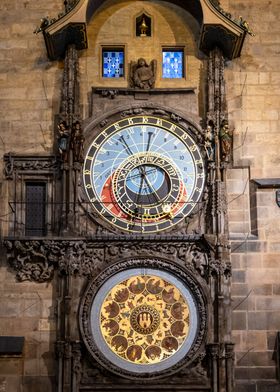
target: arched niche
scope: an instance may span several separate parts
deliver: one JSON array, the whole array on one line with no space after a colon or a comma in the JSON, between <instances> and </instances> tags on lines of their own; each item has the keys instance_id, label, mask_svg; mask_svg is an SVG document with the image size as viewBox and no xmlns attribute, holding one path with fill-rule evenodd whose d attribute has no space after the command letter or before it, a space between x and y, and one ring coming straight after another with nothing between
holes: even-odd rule
<instances>
[{"instance_id":1,"label":"arched niche","mask_svg":"<svg viewBox=\"0 0 280 392\"><path fill-rule=\"evenodd\" d=\"M194 0L170 0L167 2L177 5L182 8L189 12L198 22L200 24L202 23L203 19L203 13L200 1ZM106 0L87 0L86 17L87 24L89 22L94 14L98 9L101 6L105 3L106 3ZM163 2L165 1L160 1Z\"/></svg>"},{"instance_id":2,"label":"arched niche","mask_svg":"<svg viewBox=\"0 0 280 392\"><path fill-rule=\"evenodd\" d=\"M138 14L134 17L135 31L135 36L140 37L151 37L152 35L152 17L144 10Z\"/></svg>"},{"instance_id":3,"label":"arched niche","mask_svg":"<svg viewBox=\"0 0 280 392\"><path fill-rule=\"evenodd\" d=\"M125 88L129 86L133 71L132 64L137 62L139 58L144 58L149 65L154 60L157 65L156 70L155 87L160 88L182 88L193 87L200 78L200 62L202 57L197 48L200 28L193 16L176 5L168 2L128 1L119 1L111 0L104 3L95 14L87 26L87 34L89 45L88 50L83 55L83 60L86 65L87 77L95 87L112 87ZM101 49L102 53L107 50L123 50L125 54L124 73L123 78L99 78L103 74ZM175 79L162 78L162 65L163 51L167 51L171 48L182 52L183 62L183 77ZM137 18L142 16L144 12L152 18L152 35L144 37L135 35L135 22Z\"/></svg>"}]
</instances>

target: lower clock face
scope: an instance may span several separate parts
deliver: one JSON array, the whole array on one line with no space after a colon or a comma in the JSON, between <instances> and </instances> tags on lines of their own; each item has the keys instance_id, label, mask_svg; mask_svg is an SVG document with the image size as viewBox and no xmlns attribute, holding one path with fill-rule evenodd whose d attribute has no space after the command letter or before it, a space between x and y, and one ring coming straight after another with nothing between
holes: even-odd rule
<instances>
[{"instance_id":1,"label":"lower clock face","mask_svg":"<svg viewBox=\"0 0 280 392\"><path fill-rule=\"evenodd\" d=\"M148 373L154 371L162 371L171 367L186 356L194 341L198 327L198 322L196 306L193 298L187 287L178 279L166 272L149 269L143 270L135 268L126 272L120 273L108 280L101 288L93 301L91 313L91 328L97 346L104 356L117 367L126 369L135 373Z\"/></svg>"},{"instance_id":2,"label":"lower clock face","mask_svg":"<svg viewBox=\"0 0 280 392\"><path fill-rule=\"evenodd\" d=\"M105 220L122 230L141 233L149 233L167 229L178 223L192 211L199 201L203 190L205 173L201 154L198 147L190 135L180 127L168 121L151 116L137 116L126 118L109 126L94 139L86 155L83 174L86 193L95 211Z\"/></svg>"}]
</instances>

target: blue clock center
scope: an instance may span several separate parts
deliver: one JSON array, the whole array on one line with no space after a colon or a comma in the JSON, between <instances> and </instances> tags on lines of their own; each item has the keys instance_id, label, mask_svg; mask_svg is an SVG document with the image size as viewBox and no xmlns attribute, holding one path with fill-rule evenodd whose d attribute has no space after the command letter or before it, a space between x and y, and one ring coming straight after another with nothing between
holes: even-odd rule
<instances>
[{"instance_id":1,"label":"blue clock center","mask_svg":"<svg viewBox=\"0 0 280 392\"><path fill-rule=\"evenodd\" d=\"M165 172L160 168L155 166L149 165L142 165L133 169L128 175L126 179L126 185L128 189L137 194L143 195L152 194L156 190L161 188L166 178Z\"/></svg>"}]
</instances>

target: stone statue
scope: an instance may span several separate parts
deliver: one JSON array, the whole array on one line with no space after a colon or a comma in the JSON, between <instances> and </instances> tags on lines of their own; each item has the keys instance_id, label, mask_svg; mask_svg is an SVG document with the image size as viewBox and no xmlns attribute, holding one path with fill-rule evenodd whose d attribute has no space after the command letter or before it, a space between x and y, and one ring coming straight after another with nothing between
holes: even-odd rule
<instances>
[{"instance_id":1,"label":"stone statue","mask_svg":"<svg viewBox=\"0 0 280 392\"><path fill-rule=\"evenodd\" d=\"M149 89L154 87L156 74L156 60L152 60L148 66L147 61L143 58L139 58L137 62L131 62L130 71L131 83L131 87L143 89Z\"/></svg>"},{"instance_id":2,"label":"stone statue","mask_svg":"<svg viewBox=\"0 0 280 392\"><path fill-rule=\"evenodd\" d=\"M239 16L238 24L245 29L245 30L249 35L254 36L255 36L255 33L251 30L247 21L242 18L242 16Z\"/></svg>"},{"instance_id":3,"label":"stone statue","mask_svg":"<svg viewBox=\"0 0 280 392\"><path fill-rule=\"evenodd\" d=\"M73 131L71 141L71 148L73 151L73 161L82 163L83 161L84 147L84 138L83 133L80 122L76 121L73 125Z\"/></svg>"},{"instance_id":4,"label":"stone statue","mask_svg":"<svg viewBox=\"0 0 280 392\"><path fill-rule=\"evenodd\" d=\"M229 157L231 151L231 147L232 135L229 129L229 128L228 124L226 120L224 120L221 125L220 130L220 135L219 133L220 139L221 155L221 159L227 161Z\"/></svg>"},{"instance_id":5,"label":"stone statue","mask_svg":"<svg viewBox=\"0 0 280 392\"><path fill-rule=\"evenodd\" d=\"M36 34L37 34L43 31L50 25L56 21L56 18L54 18L50 19L48 15L47 17L45 17L41 18L40 23L41 21L40 26L36 27L36 28L33 33Z\"/></svg>"},{"instance_id":6,"label":"stone statue","mask_svg":"<svg viewBox=\"0 0 280 392\"><path fill-rule=\"evenodd\" d=\"M69 144L69 140L70 136L69 129L65 121L61 121L58 125L58 149L61 156L61 160L65 163L68 159Z\"/></svg>"},{"instance_id":7,"label":"stone statue","mask_svg":"<svg viewBox=\"0 0 280 392\"><path fill-rule=\"evenodd\" d=\"M207 157L209 161L213 161L214 159L214 137L212 125L208 124L205 133L205 141L204 146L206 151Z\"/></svg>"}]
</instances>

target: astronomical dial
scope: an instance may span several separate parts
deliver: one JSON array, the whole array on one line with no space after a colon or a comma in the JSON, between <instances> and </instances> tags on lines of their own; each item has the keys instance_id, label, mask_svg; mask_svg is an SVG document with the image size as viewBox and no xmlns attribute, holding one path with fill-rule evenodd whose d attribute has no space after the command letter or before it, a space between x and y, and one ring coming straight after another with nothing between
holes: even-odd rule
<instances>
[{"instance_id":1,"label":"astronomical dial","mask_svg":"<svg viewBox=\"0 0 280 392\"><path fill-rule=\"evenodd\" d=\"M137 116L123 119L109 126L94 139L86 155L84 167L84 184L88 198L94 209L104 220L123 230L138 233L150 233L167 229L178 223L192 211L199 201L203 190L205 174L202 157L198 147L192 138L185 130L169 121L152 116Z\"/></svg>"}]
</instances>

